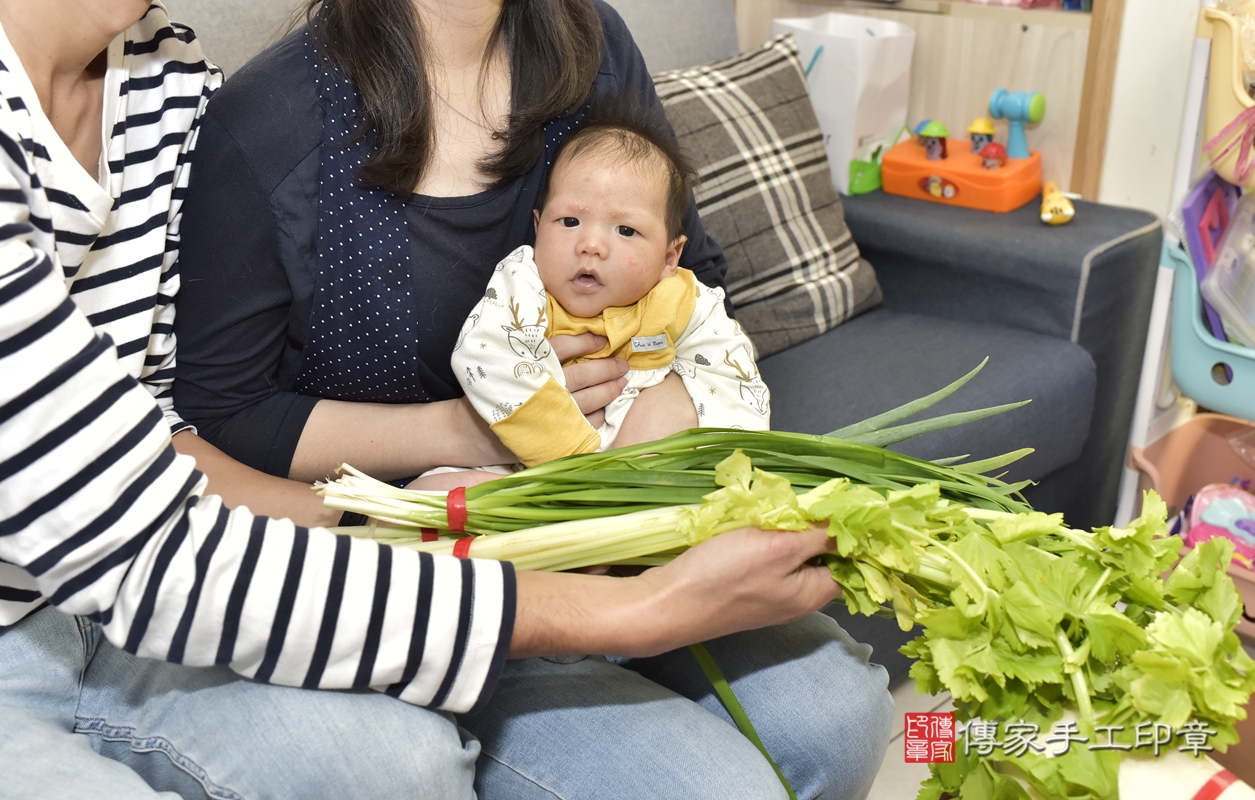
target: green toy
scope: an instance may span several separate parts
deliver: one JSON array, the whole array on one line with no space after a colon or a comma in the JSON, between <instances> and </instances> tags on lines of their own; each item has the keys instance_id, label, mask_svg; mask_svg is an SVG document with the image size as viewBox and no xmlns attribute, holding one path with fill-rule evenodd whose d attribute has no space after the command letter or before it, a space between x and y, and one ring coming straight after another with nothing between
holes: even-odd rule
<instances>
[{"instance_id":1,"label":"green toy","mask_svg":"<svg viewBox=\"0 0 1255 800\"><path fill-rule=\"evenodd\" d=\"M853 159L850 163L849 181L848 190L850 195L860 195L876 191L882 188L880 157L883 147L879 146L871 153L870 160Z\"/></svg>"}]
</instances>

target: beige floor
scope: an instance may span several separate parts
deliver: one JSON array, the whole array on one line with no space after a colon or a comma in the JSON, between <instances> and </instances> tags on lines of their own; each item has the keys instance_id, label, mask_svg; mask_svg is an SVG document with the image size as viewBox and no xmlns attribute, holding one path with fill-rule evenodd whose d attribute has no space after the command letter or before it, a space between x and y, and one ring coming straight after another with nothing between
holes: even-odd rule
<instances>
[{"instance_id":1,"label":"beige floor","mask_svg":"<svg viewBox=\"0 0 1255 800\"><path fill-rule=\"evenodd\" d=\"M903 736L905 712L947 711L952 708L948 692L937 696L917 694L914 682L908 679L897 687L893 693L896 715L894 732L879 772L866 800L914 800L920 784L929 774L926 764L905 764Z\"/></svg>"}]
</instances>

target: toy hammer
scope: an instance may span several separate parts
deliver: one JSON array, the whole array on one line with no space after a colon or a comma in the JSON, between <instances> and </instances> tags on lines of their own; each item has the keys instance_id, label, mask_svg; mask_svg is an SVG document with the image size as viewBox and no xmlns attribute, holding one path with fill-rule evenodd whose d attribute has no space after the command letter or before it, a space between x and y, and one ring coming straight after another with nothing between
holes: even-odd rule
<instances>
[{"instance_id":1,"label":"toy hammer","mask_svg":"<svg viewBox=\"0 0 1255 800\"><path fill-rule=\"evenodd\" d=\"M1026 92L1020 91L1011 93L1002 88L996 88L991 95L989 103L989 112L992 117L1008 119L1010 126L1007 148L1007 156L1012 159L1026 159L1031 156L1026 140L1024 126L1025 122L1038 123L1045 115L1045 97L1039 92Z\"/></svg>"}]
</instances>

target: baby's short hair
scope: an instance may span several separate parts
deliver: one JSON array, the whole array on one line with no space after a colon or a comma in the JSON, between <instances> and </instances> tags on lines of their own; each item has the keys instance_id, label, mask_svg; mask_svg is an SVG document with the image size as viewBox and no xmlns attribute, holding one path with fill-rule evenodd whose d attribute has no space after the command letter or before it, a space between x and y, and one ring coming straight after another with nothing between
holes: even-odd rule
<instances>
[{"instance_id":1,"label":"baby's short hair","mask_svg":"<svg viewBox=\"0 0 1255 800\"><path fill-rule=\"evenodd\" d=\"M655 169L667 182L665 217L668 239L673 240L684 233L683 218L688 208L690 195L695 179L695 172L679 147L660 112L641 109L633 104L612 101L603 104L587 118L580 130L563 144L554 159L554 165L561 157L572 158L583 153L622 158L628 163L648 169ZM542 210L547 200L550 180L547 176L537 200L537 207Z\"/></svg>"}]
</instances>

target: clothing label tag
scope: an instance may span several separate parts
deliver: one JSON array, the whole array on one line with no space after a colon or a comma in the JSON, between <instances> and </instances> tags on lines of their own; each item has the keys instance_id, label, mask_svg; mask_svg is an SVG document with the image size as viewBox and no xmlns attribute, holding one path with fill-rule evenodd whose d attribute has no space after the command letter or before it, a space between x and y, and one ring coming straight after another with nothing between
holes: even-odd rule
<instances>
[{"instance_id":1,"label":"clothing label tag","mask_svg":"<svg viewBox=\"0 0 1255 800\"><path fill-rule=\"evenodd\" d=\"M665 350L667 346L667 338L665 333L653 336L640 336L632 337L631 341L632 347L632 352L637 353Z\"/></svg>"}]
</instances>

